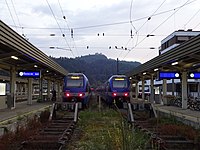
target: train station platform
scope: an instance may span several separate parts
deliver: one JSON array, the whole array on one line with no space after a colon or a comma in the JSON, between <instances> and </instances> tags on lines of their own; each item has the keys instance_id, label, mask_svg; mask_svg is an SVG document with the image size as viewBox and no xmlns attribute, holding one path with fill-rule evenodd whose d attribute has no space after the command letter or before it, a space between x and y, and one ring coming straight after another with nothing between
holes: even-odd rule
<instances>
[{"instance_id":1,"label":"train station platform","mask_svg":"<svg viewBox=\"0 0 200 150\"><path fill-rule=\"evenodd\" d=\"M167 114L167 116L173 116L175 117L182 122L189 125L194 127L198 129L200 128L200 111L193 110L187 109L183 109L179 107L175 106L169 106L158 104L154 104L152 105L155 111L156 110L158 113Z\"/></svg>"},{"instance_id":2,"label":"train station platform","mask_svg":"<svg viewBox=\"0 0 200 150\"><path fill-rule=\"evenodd\" d=\"M29 104L28 106L27 101L16 103L16 105L15 109L11 109L5 108L7 109L1 109L0 112L0 126L1 126L7 123L11 123L16 121L20 116L27 116L33 114L37 114L35 113L40 112L52 106L52 102L45 102L39 103L35 100L30 106Z\"/></svg>"},{"instance_id":3,"label":"train station platform","mask_svg":"<svg viewBox=\"0 0 200 150\"><path fill-rule=\"evenodd\" d=\"M139 105L138 108L140 109L144 108L144 104L151 104L152 107L153 109L156 113L157 117L159 117L159 115L171 117L173 116L174 117L178 120L186 124L194 127L198 129L200 128L200 111L193 110L189 109L183 109L179 107L175 106L171 106L160 104L152 104L148 101L147 100L137 99L139 100L133 99L131 99L131 102L134 106L135 104Z\"/></svg>"}]
</instances>

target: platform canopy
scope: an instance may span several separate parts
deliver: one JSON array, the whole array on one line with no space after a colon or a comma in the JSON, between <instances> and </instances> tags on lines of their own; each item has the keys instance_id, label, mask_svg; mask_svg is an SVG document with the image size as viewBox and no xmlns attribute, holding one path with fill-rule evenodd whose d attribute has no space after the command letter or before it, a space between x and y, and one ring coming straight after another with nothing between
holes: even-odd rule
<instances>
[{"instance_id":1,"label":"platform canopy","mask_svg":"<svg viewBox=\"0 0 200 150\"><path fill-rule=\"evenodd\" d=\"M130 77L133 79L140 80L143 76L145 80L149 79L153 76L151 75L157 76L157 71L186 71L191 72L196 71L200 71L200 35L198 35L185 42L174 48L164 53L133 69L133 70L126 74L129 78Z\"/></svg>"},{"instance_id":2,"label":"platform canopy","mask_svg":"<svg viewBox=\"0 0 200 150\"><path fill-rule=\"evenodd\" d=\"M68 71L66 70L57 63L50 58L36 47L20 35L13 30L3 22L0 19L0 68L5 70L9 70L10 68L14 66L16 68L16 72L18 70L40 70L43 77L52 77L55 79L63 78L66 74L67 75Z\"/></svg>"}]
</instances>

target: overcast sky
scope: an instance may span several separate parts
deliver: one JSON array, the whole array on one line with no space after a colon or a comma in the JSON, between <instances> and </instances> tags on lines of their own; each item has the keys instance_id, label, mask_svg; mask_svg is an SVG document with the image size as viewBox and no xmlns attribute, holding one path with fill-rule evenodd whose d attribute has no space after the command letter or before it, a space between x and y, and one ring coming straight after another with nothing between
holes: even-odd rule
<instances>
[{"instance_id":1,"label":"overcast sky","mask_svg":"<svg viewBox=\"0 0 200 150\"><path fill-rule=\"evenodd\" d=\"M176 30L183 29L185 30L192 29L196 31L200 31L200 0L0 0L0 19L21 35L24 35L26 39L42 51L49 56L60 57L78 57L90 54L101 53L105 55L109 58L130 61L138 61L143 63L157 56L158 56L158 49L162 39ZM151 36L147 37L147 35L155 35ZM49 36L53 34L56 36ZM48 47L54 47L54 49L50 48Z\"/></svg>"}]
</instances>

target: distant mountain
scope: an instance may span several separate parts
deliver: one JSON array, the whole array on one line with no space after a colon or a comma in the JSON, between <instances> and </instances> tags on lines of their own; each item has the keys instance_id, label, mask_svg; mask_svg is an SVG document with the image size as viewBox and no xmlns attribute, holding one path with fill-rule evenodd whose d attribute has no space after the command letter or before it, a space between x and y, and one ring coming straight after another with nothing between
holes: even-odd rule
<instances>
[{"instance_id":1,"label":"distant mountain","mask_svg":"<svg viewBox=\"0 0 200 150\"><path fill-rule=\"evenodd\" d=\"M97 54L92 55L88 55L74 58L68 58L64 57L56 58L51 57L51 59L52 59L62 66L64 68L70 72L81 72L85 74L88 78L92 86L97 86L105 82L108 78L114 74L117 74L117 61L113 59L108 59L105 55L96 53ZM123 61L119 61L118 64L119 70L119 74L124 74L132 70L136 67L142 63L136 62L131 62Z\"/></svg>"}]
</instances>

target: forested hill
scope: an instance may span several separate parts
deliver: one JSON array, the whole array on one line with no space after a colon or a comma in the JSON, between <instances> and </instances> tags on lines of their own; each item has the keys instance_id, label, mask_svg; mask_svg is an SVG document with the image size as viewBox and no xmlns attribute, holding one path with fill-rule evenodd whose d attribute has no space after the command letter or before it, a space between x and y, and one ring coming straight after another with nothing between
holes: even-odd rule
<instances>
[{"instance_id":1,"label":"forested hill","mask_svg":"<svg viewBox=\"0 0 200 150\"><path fill-rule=\"evenodd\" d=\"M111 75L116 74L117 74L117 61L113 59L109 59L104 55L100 54L97 54L93 55L89 55L73 58L68 58L64 57L56 58L50 57L54 60L64 68L70 72L81 72L85 74L88 78L91 84L91 85L96 86L101 84L105 82ZM118 65L119 67L119 74L124 74L130 71L139 65L141 64L138 62L133 62L119 61Z\"/></svg>"}]
</instances>

